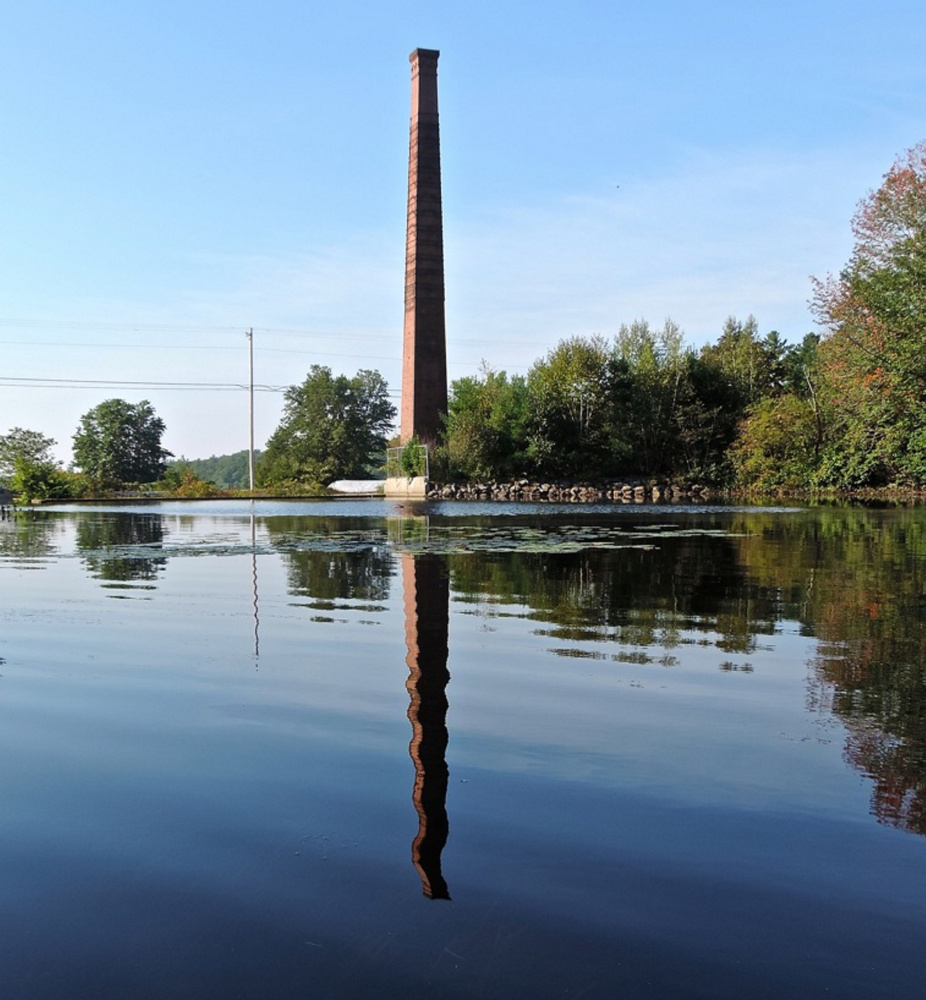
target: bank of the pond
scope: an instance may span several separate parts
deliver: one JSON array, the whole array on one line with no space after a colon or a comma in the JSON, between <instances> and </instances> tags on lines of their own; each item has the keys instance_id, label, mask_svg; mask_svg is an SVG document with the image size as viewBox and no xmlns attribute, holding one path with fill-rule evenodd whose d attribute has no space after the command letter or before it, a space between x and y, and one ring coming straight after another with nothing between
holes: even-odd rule
<instances>
[{"instance_id":1,"label":"bank of the pond","mask_svg":"<svg viewBox=\"0 0 926 1000\"><path fill-rule=\"evenodd\" d=\"M808 503L926 503L926 489L893 487L873 488L850 491L827 489L785 489L764 492L699 484L689 484L637 479L629 479L598 483L575 481L530 480L526 478L507 482L492 481L439 483L429 482L426 496L428 500L523 502L657 504L698 504L722 502L779 503L786 500ZM166 501L186 503L252 500L271 501L346 501L369 498L382 498L382 491L343 493L335 491L314 490L301 493L285 493L236 491L205 496L187 496L168 493L128 493L99 497L33 499L30 503L19 502L20 507L66 504L71 505L109 505L116 507L126 503L155 505Z\"/></svg>"},{"instance_id":2,"label":"bank of the pond","mask_svg":"<svg viewBox=\"0 0 926 1000\"><path fill-rule=\"evenodd\" d=\"M702 503L729 500L754 502L771 501L778 503L785 499L815 502L828 501L839 503L866 502L926 502L926 490L909 488L886 488L851 491L796 489L761 493L753 491L704 485L633 479L596 483L568 481L539 481L522 479L508 482L430 483L426 498L433 500L481 500L547 502L692 503Z\"/></svg>"},{"instance_id":3,"label":"bank of the pond","mask_svg":"<svg viewBox=\"0 0 926 1000\"><path fill-rule=\"evenodd\" d=\"M295 494L277 494L261 492L249 493L245 492L198 496L186 496L168 493L126 493L115 496L108 496L69 498L51 498L33 499L29 503L21 502L17 506L24 508L31 506L50 506L63 504L81 506L89 506L106 505L116 507L130 503L134 505L156 505L164 502L193 504L205 502L209 503L238 502L242 500L347 500L357 499L357 495L336 494L320 492Z\"/></svg>"},{"instance_id":4,"label":"bank of the pond","mask_svg":"<svg viewBox=\"0 0 926 1000\"><path fill-rule=\"evenodd\" d=\"M495 482L431 484L427 492L428 499L577 502L593 502L612 501L633 503L656 502L704 502L721 495L705 486L646 482L637 480L613 481L606 484L594 484L570 481L534 481L522 479L509 482Z\"/></svg>"}]
</instances>

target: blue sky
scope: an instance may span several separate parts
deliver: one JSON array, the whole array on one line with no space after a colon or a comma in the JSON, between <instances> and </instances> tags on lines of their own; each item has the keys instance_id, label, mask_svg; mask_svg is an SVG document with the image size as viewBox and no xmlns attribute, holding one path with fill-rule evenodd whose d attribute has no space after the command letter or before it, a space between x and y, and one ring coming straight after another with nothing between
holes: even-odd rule
<instances>
[{"instance_id":1,"label":"blue sky","mask_svg":"<svg viewBox=\"0 0 926 1000\"><path fill-rule=\"evenodd\" d=\"M56 437L64 461L81 414L105 398L149 399L168 424L164 444L179 456L202 457L247 447L247 394L241 389L174 389L102 383L185 382L246 384L248 327L254 329L256 383L277 388L301 381L312 362L352 375L359 367L382 370L399 400L411 49L438 48L443 170L449 377L475 373L483 362L519 373L567 336L615 333L622 321L675 319L695 347L717 338L726 316L755 314L762 332L775 329L794 342L811 329L809 277L840 269L850 250L850 215L900 152L926 137L926 9L921 2L666 2L659 4L498 0L279 2L7 0L0 39L0 432L22 425ZM280 420L282 393L259 392L255 401L258 447ZM101 381L83 389L60 379Z\"/></svg>"}]
</instances>

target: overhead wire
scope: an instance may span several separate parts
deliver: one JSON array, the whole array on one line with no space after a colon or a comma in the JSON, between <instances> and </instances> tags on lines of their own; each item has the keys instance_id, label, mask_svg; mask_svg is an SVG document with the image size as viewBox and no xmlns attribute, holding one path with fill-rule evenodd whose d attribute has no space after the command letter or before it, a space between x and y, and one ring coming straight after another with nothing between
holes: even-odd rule
<instances>
[{"instance_id":1,"label":"overhead wire","mask_svg":"<svg viewBox=\"0 0 926 1000\"><path fill-rule=\"evenodd\" d=\"M166 382L150 380L69 379L49 377L20 377L0 376L0 382L13 384L23 387L38 387L39 382L44 388L103 388L122 387L131 388L236 390L247 389L248 385L240 383L196 382ZM284 386L255 385L254 390L278 392L286 390Z\"/></svg>"},{"instance_id":2,"label":"overhead wire","mask_svg":"<svg viewBox=\"0 0 926 1000\"><path fill-rule=\"evenodd\" d=\"M119 323L76 320L24 320L0 317L0 328L70 329L83 330L111 331L115 333L136 332L149 334L158 332L219 335L240 334L240 327L175 324L151 324L124 322ZM334 338L338 340L371 340L382 341L382 333L355 333L299 327L265 327L253 326L255 334L285 337L322 338ZM151 344L85 343L59 342L47 346L136 347L218 350L237 350L232 345L180 344ZM516 341L505 338L505 347L522 347L536 349L536 341ZM498 340L494 338L468 338L467 344L498 346ZM0 340L1 344L23 346L41 346L38 342L26 341ZM261 350L289 350L285 348L270 348L262 347Z\"/></svg>"},{"instance_id":3,"label":"overhead wire","mask_svg":"<svg viewBox=\"0 0 926 1000\"><path fill-rule=\"evenodd\" d=\"M0 384L5 384L17 388L72 389L120 388L195 391L236 391L249 390L249 385L242 383L174 382L92 379L68 379L37 377L18 377L0 376ZM261 392L283 393L290 387L255 383L254 390ZM388 389L387 395L401 397L401 392Z\"/></svg>"},{"instance_id":4,"label":"overhead wire","mask_svg":"<svg viewBox=\"0 0 926 1000\"><path fill-rule=\"evenodd\" d=\"M248 390L248 385L238 382L133 380L123 379L82 379L47 376L26 377L0 376L0 384L13 388L52 389L135 389L164 391L209 392L233 392ZM159 332L226 335L240 332L239 327L219 327L171 324L114 323L73 320L22 320L0 317L0 328L64 329L150 333ZM2 339L0 345L11 347L32 347L150 350L195 350L215 352L238 352L239 348L230 344L183 344L107 342L79 341L43 341ZM258 346L255 353L288 354L321 358L350 358L360 361L378 361L399 362L400 355L367 355L307 348ZM332 333L300 328L268 327L254 329L259 333L282 337L336 337L338 341L381 339L376 334ZM285 385L255 384L254 391L265 393L283 393L290 387ZM473 363L448 361L450 367L472 369ZM401 398L401 390L386 390L390 397ZM493 341L470 341L471 345ZM517 369L523 366L514 365L507 368Z\"/></svg>"}]
</instances>

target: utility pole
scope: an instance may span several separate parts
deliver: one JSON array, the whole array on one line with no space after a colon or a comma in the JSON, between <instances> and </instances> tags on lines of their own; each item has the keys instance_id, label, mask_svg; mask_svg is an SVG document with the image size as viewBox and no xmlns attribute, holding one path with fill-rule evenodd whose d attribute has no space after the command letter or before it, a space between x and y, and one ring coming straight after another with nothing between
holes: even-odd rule
<instances>
[{"instance_id":1,"label":"utility pole","mask_svg":"<svg viewBox=\"0 0 926 1000\"><path fill-rule=\"evenodd\" d=\"M252 494L254 490L254 375L253 352L253 327L246 334L249 347L249 489Z\"/></svg>"}]
</instances>

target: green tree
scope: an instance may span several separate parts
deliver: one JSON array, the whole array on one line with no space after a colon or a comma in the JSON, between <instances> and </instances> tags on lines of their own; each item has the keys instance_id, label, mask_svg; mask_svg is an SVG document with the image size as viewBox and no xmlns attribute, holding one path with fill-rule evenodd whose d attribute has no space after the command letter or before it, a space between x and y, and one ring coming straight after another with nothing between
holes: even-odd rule
<instances>
[{"instance_id":1,"label":"green tree","mask_svg":"<svg viewBox=\"0 0 926 1000\"><path fill-rule=\"evenodd\" d=\"M820 447L815 413L811 400L789 392L779 396L767 397L755 404L742 424L737 439L729 453L740 485L760 490L771 490L810 486L815 482Z\"/></svg>"},{"instance_id":2,"label":"green tree","mask_svg":"<svg viewBox=\"0 0 926 1000\"><path fill-rule=\"evenodd\" d=\"M652 474L673 471L678 463L678 423L686 365L686 355L681 330L668 318L661 329L652 329L644 319L620 326L616 340L616 352L626 368L631 388L629 398L623 410L623 435L629 446L631 471Z\"/></svg>"},{"instance_id":3,"label":"green tree","mask_svg":"<svg viewBox=\"0 0 926 1000\"><path fill-rule=\"evenodd\" d=\"M57 444L55 440L39 432L18 427L12 427L6 435L0 435L0 480L7 481L16 473L18 467L32 466L54 468L58 465L50 450Z\"/></svg>"},{"instance_id":4,"label":"green tree","mask_svg":"<svg viewBox=\"0 0 926 1000\"><path fill-rule=\"evenodd\" d=\"M730 381L718 367L692 351L684 356L669 432L673 434L672 462L667 471L674 475L681 475L691 481L722 483L730 478L728 451L737 434L738 421L741 415L740 396Z\"/></svg>"},{"instance_id":5,"label":"green tree","mask_svg":"<svg viewBox=\"0 0 926 1000\"><path fill-rule=\"evenodd\" d=\"M147 483L160 479L166 468L166 460L172 454L161 447L161 440L165 427L163 420L157 417L151 404L145 400L133 405L122 399L109 399L84 414L73 438L74 464L90 478L98 487L111 488L124 483Z\"/></svg>"},{"instance_id":6,"label":"green tree","mask_svg":"<svg viewBox=\"0 0 926 1000\"><path fill-rule=\"evenodd\" d=\"M818 337L809 333L799 346L788 345L776 330L760 338L756 319L750 315L744 323L732 316L728 318L718 341L701 349L699 361L713 371L717 389L725 399L718 417L723 429L719 439L725 438L719 472L733 475L739 485L760 490L810 485L815 481L824 438L823 406L818 388L816 357Z\"/></svg>"},{"instance_id":7,"label":"green tree","mask_svg":"<svg viewBox=\"0 0 926 1000\"><path fill-rule=\"evenodd\" d=\"M303 484L323 484L342 478L361 478L370 475L370 468L384 451L388 432L396 415L396 409L389 399L387 383L377 371L361 370L352 378L336 376L325 366L313 365L303 383L286 389L283 416L280 424L268 442L257 471L257 478L260 485Z\"/></svg>"},{"instance_id":8,"label":"green tree","mask_svg":"<svg viewBox=\"0 0 926 1000\"><path fill-rule=\"evenodd\" d=\"M495 372L484 365L480 376L467 376L451 383L443 451L447 455L450 476L471 479L499 478L523 473L528 467L527 436L531 413L526 380L518 375L509 379L505 372Z\"/></svg>"},{"instance_id":9,"label":"green tree","mask_svg":"<svg viewBox=\"0 0 926 1000\"><path fill-rule=\"evenodd\" d=\"M814 397L818 381L818 349L821 338L819 334L812 332L806 334L799 345L788 347L783 358L783 392L791 392L802 397Z\"/></svg>"},{"instance_id":10,"label":"green tree","mask_svg":"<svg viewBox=\"0 0 926 1000\"><path fill-rule=\"evenodd\" d=\"M900 157L885 176L882 185L862 200L851 223L855 243L849 261L838 276L815 282L814 309L827 333L819 348L821 379L833 405L832 444L825 457L825 475L837 485L858 486L896 483L926 484L926 140Z\"/></svg>"},{"instance_id":11,"label":"green tree","mask_svg":"<svg viewBox=\"0 0 926 1000\"><path fill-rule=\"evenodd\" d=\"M249 484L249 452L245 449L234 453L202 459L190 459L182 458L171 463L169 469L178 466L182 468L191 467L198 478L206 482L214 482L219 488L247 488ZM260 459L260 452L255 450L255 463Z\"/></svg>"},{"instance_id":12,"label":"green tree","mask_svg":"<svg viewBox=\"0 0 926 1000\"><path fill-rule=\"evenodd\" d=\"M27 501L35 499L62 499L80 495L81 485L77 476L66 472L56 464L37 462L22 458L17 460L13 475L8 480L9 488L20 501Z\"/></svg>"},{"instance_id":13,"label":"green tree","mask_svg":"<svg viewBox=\"0 0 926 1000\"><path fill-rule=\"evenodd\" d=\"M728 317L717 343L705 346L701 353L702 358L719 369L724 374L739 397L739 404L742 410L763 398L780 394L785 388L789 372L788 360L793 350L776 331L771 331L763 338L759 337L757 320L751 314L744 323L733 316Z\"/></svg>"},{"instance_id":14,"label":"green tree","mask_svg":"<svg viewBox=\"0 0 926 1000\"><path fill-rule=\"evenodd\" d=\"M574 337L563 341L530 369L526 380L533 425L530 434L529 453L536 468L554 474L594 476L615 473L626 463L629 450L623 427L622 413L628 400L630 387L627 364L621 360L605 339L597 337Z\"/></svg>"},{"instance_id":15,"label":"green tree","mask_svg":"<svg viewBox=\"0 0 926 1000\"><path fill-rule=\"evenodd\" d=\"M191 498L202 498L226 495L225 491L218 487L213 481L203 480L197 473L192 464L181 461L169 465L161 479L155 484L156 488L173 494L180 497Z\"/></svg>"}]
</instances>

